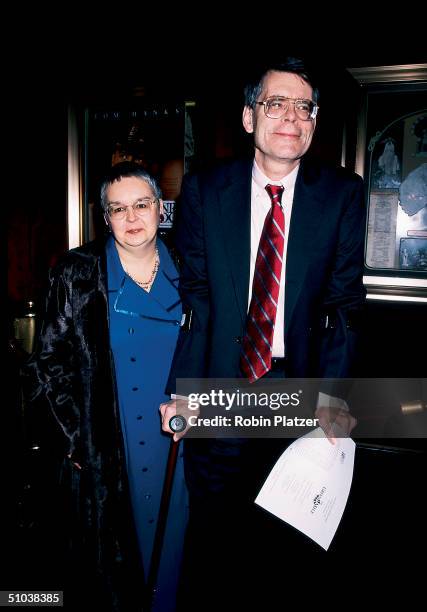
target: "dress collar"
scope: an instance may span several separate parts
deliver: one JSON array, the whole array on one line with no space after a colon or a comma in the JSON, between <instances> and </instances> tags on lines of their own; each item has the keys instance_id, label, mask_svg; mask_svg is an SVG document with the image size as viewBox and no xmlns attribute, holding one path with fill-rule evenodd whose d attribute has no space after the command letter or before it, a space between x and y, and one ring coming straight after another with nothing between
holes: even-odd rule
<instances>
[{"instance_id":1,"label":"dress collar","mask_svg":"<svg viewBox=\"0 0 427 612\"><path fill-rule=\"evenodd\" d=\"M118 296L121 305L121 309L138 316L142 313L151 317L161 316L164 320L169 319L173 322L180 316L181 302L178 291L178 273L165 245L161 240L157 240L160 262L159 269L150 291L146 292L135 284L125 272L121 263L114 239L111 235L108 240L106 245L108 272L108 289L114 300Z\"/></svg>"}]
</instances>

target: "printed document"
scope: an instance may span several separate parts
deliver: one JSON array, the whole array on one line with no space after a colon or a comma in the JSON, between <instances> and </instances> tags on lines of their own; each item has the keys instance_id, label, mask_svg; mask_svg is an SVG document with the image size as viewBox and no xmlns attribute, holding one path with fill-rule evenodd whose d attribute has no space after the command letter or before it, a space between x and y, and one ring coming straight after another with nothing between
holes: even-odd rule
<instances>
[{"instance_id":1,"label":"printed document","mask_svg":"<svg viewBox=\"0 0 427 612\"><path fill-rule=\"evenodd\" d=\"M336 437L334 446L329 442L321 428L317 429L298 439L287 448L278 460L267 478L255 501L259 505L305 534L326 550L328 550L342 517L350 491L353 473L355 449L355 442L349 437Z\"/></svg>"}]
</instances>

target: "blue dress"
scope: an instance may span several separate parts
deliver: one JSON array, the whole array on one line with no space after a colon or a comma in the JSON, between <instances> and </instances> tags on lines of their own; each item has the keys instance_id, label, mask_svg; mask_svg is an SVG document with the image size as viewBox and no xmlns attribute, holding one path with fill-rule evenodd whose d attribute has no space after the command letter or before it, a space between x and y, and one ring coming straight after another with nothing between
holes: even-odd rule
<instances>
[{"instance_id":1,"label":"blue dress","mask_svg":"<svg viewBox=\"0 0 427 612\"><path fill-rule=\"evenodd\" d=\"M176 269L164 244L158 239L160 266L150 292L146 292L125 274L119 258L114 240L111 236L107 243L107 259L109 302L110 336L114 362L131 497L139 544L146 576L149 570L168 453L171 439L170 435L162 433L159 404L170 399L164 392L178 335L182 309L177 287L178 277ZM188 512L188 500L183 471L182 451L180 451L176 469L158 577L157 589L153 610L166 612L175 610L175 600Z\"/></svg>"}]
</instances>

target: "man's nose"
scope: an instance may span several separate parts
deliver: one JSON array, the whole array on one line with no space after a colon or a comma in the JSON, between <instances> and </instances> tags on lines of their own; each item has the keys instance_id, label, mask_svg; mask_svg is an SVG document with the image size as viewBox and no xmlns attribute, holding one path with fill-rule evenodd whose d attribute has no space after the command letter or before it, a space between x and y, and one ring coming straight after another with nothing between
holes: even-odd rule
<instances>
[{"instance_id":1,"label":"man's nose","mask_svg":"<svg viewBox=\"0 0 427 612\"><path fill-rule=\"evenodd\" d=\"M293 102L289 101L288 105L281 118L281 122L286 120L291 121L295 121L297 118L295 110L295 106Z\"/></svg>"}]
</instances>

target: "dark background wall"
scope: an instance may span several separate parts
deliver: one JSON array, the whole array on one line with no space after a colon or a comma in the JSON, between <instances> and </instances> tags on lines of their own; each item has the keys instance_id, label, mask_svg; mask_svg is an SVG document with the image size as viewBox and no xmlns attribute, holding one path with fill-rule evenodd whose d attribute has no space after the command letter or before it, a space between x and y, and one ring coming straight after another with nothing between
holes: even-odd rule
<instances>
[{"instance_id":1,"label":"dark background wall","mask_svg":"<svg viewBox=\"0 0 427 612\"><path fill-rule=\"evenodd\" d=\"M395 11L390 26L382 19L376 27L365 13L352 33L348 31L349 15L338 16L342 23L326 30L308 8L300 6L297 18L283 8L284 15L263 15L260 7L252 14L250 27L240 23L240 35L227 28L227 19L207 32L206 27L211 21L210 9L198 16L200 28L190 24L171 35L162 23L126 16L125 23L116 22L117 7L111 14L114 32L82 23L62 41L63 31L55 27L47 45L43 33L36 29L26 53L14 71L17 96L13 126L14 191L16 204L10 211L8 230L8 291L9 323L26 299L35 299L39 308L48 268L66 247L67 104L86 106L92 103L129 100L137 86L162 98L196 99L205 121L200 142L201 164L246 151L248 143L240 126L241 88L245 73L256 55L269 53L305 55L317 61L323 86L322 109L313 150L326 160L340 163L342 130L345 119L355 124L357 94L344 68L349 67L427 62L424 37L414 16L408 29ZM425 462L417 455L359 449L352 495L332 551L342 553L346 593L364 592L372 580L370 598L394 588L390 581L378 585L379 562L390 574L398 567L400 585L405 567L416 570L412 556L423 552L424 509L418 492L425 477ZM54 525L61 517L54 516L53 494L44 470L52 469L48 461L34 459L23 446L23 425L17 373L22 355L11 352L5 373L11 395L3 422L8 458L7 506L11 508L10 519L4 523L9 533L2 556L8 571L3 574L2 588L59 588L62 558L55 556ZM358 366L360 375L371 377L426 377L426 306L417 304L369 303L367 311ZM265 21L283 20L283 34L274 45L265 28ZM334 573L323 586L334 597L340 586ZM307 585L318 570L309 559ZM354 564L353 553L363 556L362 566ZM401 41L404 28L412 35L409 42ZM37 488L23 488L31 476ZM318 29L314 35L306 29L307 22ZM411 575L410 592L416 585Z\"/></svg>"},{"instance_id":2,"label":"dark background wall","mask_svg":"<svg viewBox=\"0 0 427 612\"><path fill-rule=\"evenodd\" d=\"M42 47L26 57L24 70L21 74L14 142L18 145L17 157L23 163L16 184L26 186L19 207L12 208L8 228L8 295L9 321L18 313L25 300L34 300L40 309L48 269L66 248L67 105L71 103L79 108L102 103L121 104L133 98L136 87L161 101L196 99L201 128L198 134L198 163L203 166L250 150L250 140L241 127L242 89L246 76L258 58L280 57L289 54L305 56L316 67L321 93L319 119L311 153L333 163L340 164L343 128L347 125L348 151L347 163L351 168L354 162L356 121L360 92L345 67L419 63L427 60L421 41L414 37L410 44L400 45L384 31L376 32L376 36L334 31L333 35L322 32L308 43L295 33L284 44L282 40L266 43L265 37L247 32L234 39L228 30L221 29L204 37L200 34L180 40L176 33L171 39L161 31L158 38L143 36L139 39L106 37L101 43L83 36L79 45L73 44L56 58L51 57L54 47ZM425 329L425 306L393 304L369 304L363 355L359 372L373 376L422 376L423 363L410 347Z\"/></svg>"}]
</instances>

